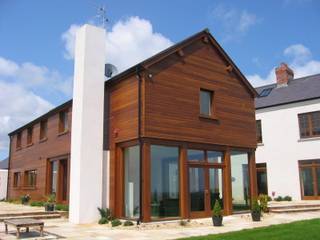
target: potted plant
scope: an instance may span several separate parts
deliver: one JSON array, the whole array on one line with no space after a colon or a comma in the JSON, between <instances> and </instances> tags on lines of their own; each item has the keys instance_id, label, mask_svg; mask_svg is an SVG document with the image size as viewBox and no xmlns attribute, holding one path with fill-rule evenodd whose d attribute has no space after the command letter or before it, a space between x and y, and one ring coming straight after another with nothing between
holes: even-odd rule
<instances>
[{"instance_id":1,"label":"potted plant","mask_svg":"<svg viewBox=\"0 0 320 240\"><path fill-rule=\"evenodd\" d=\"M27 194L22 196L21 197L21 203L25 205L29 203L27 202L29 202L31 198L29 194Z\"/></svg>"},{"instance_id":2,"label":"potted plant","mask_svg":"<svg viewBox=\"0 0 320 240\"><path fill-rule=\"evenodd\" d=\"M55 200L56 198L55 194L51 194L47 196L47 202L45 204L45 211L54 211L55 204Z\"/></svg>"},{"instance_id":3,"label":"potted plant","mask_svg":"<svg viewBox=\"0 0 320 240\"><path fill-rule=\"evenodd\" d=\"M261 219L261 207L257 199L254 199L252 205L251 212L252 220L255 221L260 221Z\"/></svg>"},{"instance_id":4,"label":"potted plant","mask_svg":"<svg viewBox=\"0 0 320 240\"><path fill-rule=\"evenodd\" d=\"M222 213L222 209L220 205L218 200L216 200L212 211L212 217L213 225L216 226L222 226L222 222L223 218Z\"/></svg>"}]
</instances>

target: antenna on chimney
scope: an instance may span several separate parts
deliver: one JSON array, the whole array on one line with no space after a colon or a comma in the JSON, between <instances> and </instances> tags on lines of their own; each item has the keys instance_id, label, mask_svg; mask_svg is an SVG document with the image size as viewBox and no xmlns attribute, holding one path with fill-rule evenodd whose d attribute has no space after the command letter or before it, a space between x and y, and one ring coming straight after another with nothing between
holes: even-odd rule
<instances>
[{"instance_id":1,"label":"antenna on chimney","mask_svg":"<svg viewBox=\"0 0 320 240\"><path fill-rule=\"evenodd\" d=\"M109 20L108 19L106 16L106 9L105 5L102 5L97 8L97 13L96 17L101 21L101 24L104 29L106 29L106 25Z\"/></svg>"}]
</instances>

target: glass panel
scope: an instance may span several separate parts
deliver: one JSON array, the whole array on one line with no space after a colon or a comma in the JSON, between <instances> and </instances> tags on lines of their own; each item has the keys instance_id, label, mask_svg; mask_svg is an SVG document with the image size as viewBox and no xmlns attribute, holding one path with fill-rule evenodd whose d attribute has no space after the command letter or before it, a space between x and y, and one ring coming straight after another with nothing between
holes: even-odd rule
<instances>
[{"instance_id":1,"label":"glass panel","mask_svg":"<svg viewBox=\"0 0 320 240\"><path fill-rule=\"evenodd\" d=\"M212 210L217 199L219 202L221 207L223 208L223 190L222 169L215 169L211 168L210 170L209 168L209 176L210 190L210 194L211 208Z\"/></svg>"},{"instance_id":2,"label":"glass panel","mask_svg":"<svg viewBox=\"0 0 320 240\"><path fill-rule=\"evenodd\" d=\"M51 164L51 192L52 194L56 194L57 192L57 188L58 172L58 161L52 161Z\"/></svg>"},{"instance_id":3,"label":"glass panel","mask_svg":"<svg viewBox=\"0 0 320 240\"><path fill-rule=\"evenodd\" d=\"M258 143L262 143L262 131L261 120L257 120L256 123L257 140Z\"/></svg>"},{"instance_id":4,"label":"glass panel","mask_svg":"<svg viewBox=\"0 0 320 240\"><path fill-rule=\"evenodd\" d=\"M250 199L249 178L248 163L249 163L248 159L248 155L247 152L232 151L231 154L231 164L232 186L232 193L233 207L234 211L237 211L246 210L250 209L249 202L250 204Z\"/></svg>"},{"instance_id":5,"label":"glass panel","mask_svg":"<svg viewBox=\"0 0 320 240\"><path fill-rule=\"evenodd\" d=\"M200 93L200 114L206 115L210 116L211 114L211 108L212 96L212 92L210 91L201 90Z\"/></svg>"},{"instance_id":6,"label":"glass panel","mask_svg":"<svg viewBox=\"0 0 320 240\"><path fill-rule=\"evenodd\" d=\"M317 191L318 189L317 193L318 191L318 196L320 196L320 167L318 167L316 168L317 180Z\"/></svg>"},{"instance_id":7,"label":"glass panel","mask_svg":"<svg viewBox=\"0 0 320 240\"><path fill-rule=\"evenodd\" d=\"M314 196L314 190L312 168L310 167L305 167L301 169L301 174L303 186L303 192L304 196Z\"/></svg>"},{"instance_id":8,"label":"glass panel","mask_svg":"<svg viewBox=\"0 0 320 240\"><path fill-rule=\"evenodd\" d=\"M211 151L207 151L208 162L211 163L222 163L223 161L223 156L224 156L223 152Z\"/></svg>"},{"instance_id":9,"label":"glass panel","mask_svg":"<svg viewBox=\"0 0 320 240\"><path fill-rule=\"evenodd\" d=\"M305 137L310 136L309 127L308 115L304 114L300 115L299 116L299 121L300 129L300 133L301 137Z\"/></svg>"},{"instance_id":10,"label":"glass panel","mask_svg":"<svg viewBox=\"0 0 320 240\"><path fill-rule=\"evenodd\" d=\"M179 158L179 147L172 147L153 145L151 147L151 216L154 218L171 217L175 217L179 216L179 170L178 166Z\"/></svg>"},{"instance_id":11,"label":"glass panel","mask_svg":"<svg viewBox=\"0 0 320 240\"><path fill-rule=\"evenodd\" d=\"M203 150L194 150L190 149L192 150L187 150L187 155L188 161L205 161L205 155Z\"/></svg>"},{"instance_id":12,"label":"glass panel","mask_svg":"<svg viewBox=\"0 0 320 240\"><path fill-rule=\"evenodd\" d=\"M316 112L312 113L312 134L315 135L320 135L320 111L318 112Z\"/></svg>"},{"instance_id":13,"label":"glass panel","mask_svg":"<svg viewBox=\"0 0 320 240\"><path fill-rule=\"evenodd\" d=\"M258 171L257 172L257 180L258 190L258 194L268 194L267 185L267 174L266 170L260 170Z\"/></svg>"},{"instance_id":14,"label":"glass panel","mask_svg":"<svg viewBox=\"0 0 320 240\"><path fill-rule=\"evenodd\" d=\"M191 211L204 211L205 209L205 184L204 169L202 168L189 168L189 185L190 199L190 203Z\"/></svg>"},{"instance_id":15,"label":"glass panel","mask_svg":"<svg viewBox=\"0 0 320 240\"><path fill-rule=\"evenodd\" d=\"M140 194L140 157L140 153L139 146L133 146L124 149L125 180L125 216L130 218L134 218L139 216Z\"/></svg>"},{"instance_id":16,"label":"glass panel","mask_svg":"<svg viewBox=\"0 0 320 240\"><path fill-rule=\"evenodd\" d=\"M62 200L66 201L67 200L67 196L68 190L67 191L68 183L68 165L67 160L61 160L62 174L63 174L62 179Z\"/></svg>"}]
</instances>

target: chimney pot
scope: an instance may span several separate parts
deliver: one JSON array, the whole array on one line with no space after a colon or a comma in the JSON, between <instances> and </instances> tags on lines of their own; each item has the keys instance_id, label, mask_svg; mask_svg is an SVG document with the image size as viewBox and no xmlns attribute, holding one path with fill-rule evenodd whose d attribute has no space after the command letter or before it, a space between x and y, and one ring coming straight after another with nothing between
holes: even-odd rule
<instances>
[{"instance_id":1,"label":"chimney pot","mask_svg":"<svg viewBox=\"0 0 320 240\"><path fill-rule=\"evenodd\" d=\"M280 66L275 69L276 78L277 82L277 87L280 87L287 86L288 82L293 79L294 75L294 73L292 69L285 63L281 63Z\"/></svg>"}]
</instances>

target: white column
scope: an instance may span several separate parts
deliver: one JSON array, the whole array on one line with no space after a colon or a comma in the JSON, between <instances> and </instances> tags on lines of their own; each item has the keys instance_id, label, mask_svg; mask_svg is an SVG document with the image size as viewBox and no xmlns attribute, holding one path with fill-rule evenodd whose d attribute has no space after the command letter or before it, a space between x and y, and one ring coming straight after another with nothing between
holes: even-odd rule
<instances>
[{"instance_id":1,"label":"white column","mask_svg":"<svg viewBox=\"0 0 320 240\"><path fill-rule=\"evenodd\" d=\"M105 42L105 30L91 25L86 24L80 28L76 35L75 54L72 119L71 146L70 190L70 198L69 202L70 206L69 221L77 224L97 221L99 217L97 207L101 207L102 203L103 145L103 120L104 98L104 90Z\"/></svg>"}]
</instances>

